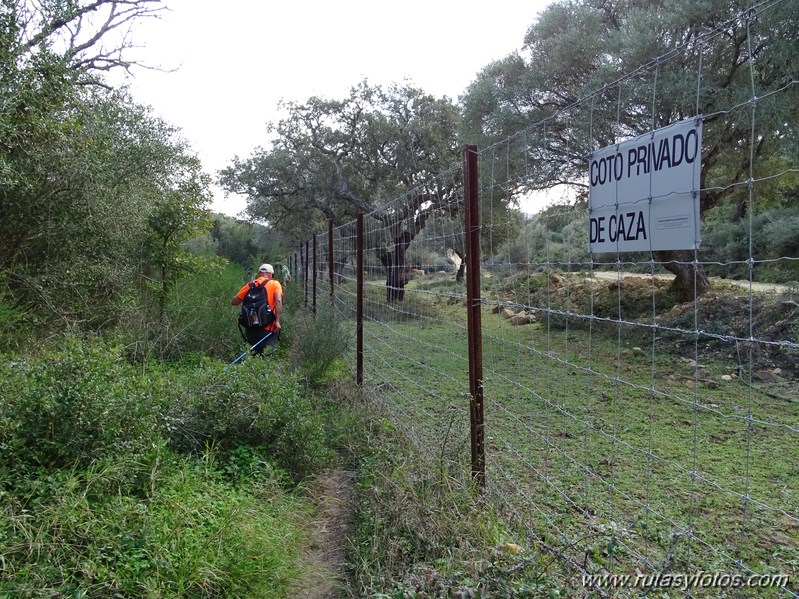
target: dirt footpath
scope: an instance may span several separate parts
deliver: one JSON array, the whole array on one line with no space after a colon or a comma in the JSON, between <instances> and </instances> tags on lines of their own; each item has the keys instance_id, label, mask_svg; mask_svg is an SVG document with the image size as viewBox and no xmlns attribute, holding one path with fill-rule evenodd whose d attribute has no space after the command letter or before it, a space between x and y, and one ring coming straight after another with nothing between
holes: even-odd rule
<instances>
[{"instance_id":1,"label":"dirt footpath","mask_svg":"<svg viewBox=\"0 0 799 599\"><path fill-rule=\"evenodd\" d=\"M314 538L302 557L303 574L299 586L290 596L300 599L338 599L346 596L346 558L348 538L354 515L354 502L353 473L340 469L321 475L314 490L319 508L318 518L310 524Z\"/></svg>"}]
</instances>

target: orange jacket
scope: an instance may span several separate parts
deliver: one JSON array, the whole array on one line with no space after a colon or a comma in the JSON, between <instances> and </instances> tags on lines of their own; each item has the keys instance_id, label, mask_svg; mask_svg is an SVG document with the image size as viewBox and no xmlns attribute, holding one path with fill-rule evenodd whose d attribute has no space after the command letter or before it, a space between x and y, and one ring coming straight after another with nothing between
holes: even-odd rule
<instances>
[{"instance_id":1,"label":"orange jacket","mask_svg":"<svg viewBox=\"0 0 799 599\"><path fill-rule=\"evenodd\" d=\"M257 286L265 285L267 296L267 300L271 309L274 313L277 321L279 321L280 314L276 309L276 294L279 294L282 304L283 294L282 287L279 281L273 278L268 280L266 276L258 276L253 282ZM236 295L242 302L249 289L249 283L242 287ZM276 331L276 324L274 321L272 324L262 327L268 331Z\"/></svg>"}]
</instances>

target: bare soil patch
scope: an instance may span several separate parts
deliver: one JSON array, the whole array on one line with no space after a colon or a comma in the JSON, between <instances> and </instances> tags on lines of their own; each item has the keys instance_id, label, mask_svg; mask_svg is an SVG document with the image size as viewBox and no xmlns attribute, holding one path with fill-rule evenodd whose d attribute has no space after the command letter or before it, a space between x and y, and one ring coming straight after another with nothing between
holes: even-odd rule
<instances>
[{"instance_id":1,"label":"bare soil patch","mask_svg":"<svg viewBox=\"0 0 799 599\"><path fill-rule=\"evenodd\" d=\"M774 382L757 378L758 382L776 384L779 380L799 378L799 365L796 358L795 342L799 334L799 297L795 288L774 284L758 284L750 282L712 279L712 289L692 302L679 302L671 289L672 275L658 275L608 272L595 272L591 278L570 279L562 275L542 273L509 277L496 291L500 297L512 304L518 296L527 297L531 305L549 308L578 316L552 314L548 321L551 326L585 327L587 321L581 315L591 315L599 319L591 322L595 333L604 330L614 334L618 321L650 325L654 320L662 328L658 335L658 348L680 354L693 351L693 331L701 332L698 341L703 357L750 366L755 373L778 370L779 374ZM649 342L650 329L627 326L624 332L626 341L635 344Z\"/></svg>"},{"instance_id":2,"label":"bare soil patch","mask_svg":"<svg viewBox=\"0 0 799 599\"><path fill-rule=\"evenodd\" d=\"M723 279L716 277L711 277L711 283L713 287L727 285L744 289L749 289L751 285L751 291L769 293L787 293L791 290L791 286L774 283L763 283L744 281L746 280ZM617 272L597 271L593 273L593 277L597 279L610 280L616 280L618 276ZM653 275L649 274L633 273L622 273L623 278L631 277L651 280ZM657 274L653 277L659 281L670 283L675 279L674 275L670 274Z\"/></svg>"}]
</instances>

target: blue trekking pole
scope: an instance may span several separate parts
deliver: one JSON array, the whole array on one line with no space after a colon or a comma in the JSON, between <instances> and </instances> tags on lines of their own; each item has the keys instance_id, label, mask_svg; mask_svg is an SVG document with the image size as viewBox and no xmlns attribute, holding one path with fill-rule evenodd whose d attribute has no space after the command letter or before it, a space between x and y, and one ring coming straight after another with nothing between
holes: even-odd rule
<instances>
[{"instance_id":1,"label":"blue trekking pole","mask_svg":"<svg viewBox=\"0 0 799 599\"><path fill-rule=\"evenodd\" d=\"M270 336L274 333L271 331L262 338L251 347L243 353L232 362L223 369L223 373L225 371L233 365L237 363L244 358L247 354L253 350Z\"/></svg>"}]
</instances>

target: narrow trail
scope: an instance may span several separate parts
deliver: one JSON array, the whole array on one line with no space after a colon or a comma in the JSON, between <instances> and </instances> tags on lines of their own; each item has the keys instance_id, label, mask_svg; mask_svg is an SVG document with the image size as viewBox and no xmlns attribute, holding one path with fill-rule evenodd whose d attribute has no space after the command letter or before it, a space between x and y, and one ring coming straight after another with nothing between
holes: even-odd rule
<instances>
[{"instance_id":1,"label":"narrow trail","mask_svg":"<svg viewBox=\"0 0 799 599\"><path fill-rule=\"evenodd\" d=\"M346 581L346 559L348 536L353 523L354 513L354 500L353 473L342 469L337 469L324 474L320 477L314 490L319 507L319 517L309 525L313 533L313 540L302 556L303 573L298 588L290 595L299 599L338 599L345 597Z\"/></svg>"}]
</instances>

